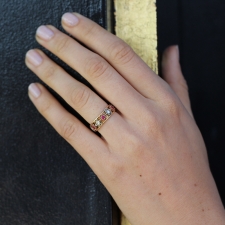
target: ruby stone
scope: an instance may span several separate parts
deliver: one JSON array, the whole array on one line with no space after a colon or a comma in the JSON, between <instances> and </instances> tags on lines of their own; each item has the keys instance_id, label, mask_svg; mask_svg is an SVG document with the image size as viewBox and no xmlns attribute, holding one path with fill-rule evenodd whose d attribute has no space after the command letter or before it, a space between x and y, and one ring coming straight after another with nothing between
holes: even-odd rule
<instances>
[{"instance_id":1,"label":"ruby stone","mask_svg":"<svg viewBox=\"0 0 225 225\"><path fill-rule=\"evenodd\" d=\"M93 124L92 123L91 128L94 132L95 131L97 130L97 127Z\"/></svg>"},{"instance_id":2,"label":"ruby stone","mask_svg":"<svg viewBox=\"0 0 225 225\"><path fill-rule=\"evenodd\" d=\"M105 120L106 118L105 114L104 116L103 114L101 117L102 120Z\"/></svg>"}]
</instances>

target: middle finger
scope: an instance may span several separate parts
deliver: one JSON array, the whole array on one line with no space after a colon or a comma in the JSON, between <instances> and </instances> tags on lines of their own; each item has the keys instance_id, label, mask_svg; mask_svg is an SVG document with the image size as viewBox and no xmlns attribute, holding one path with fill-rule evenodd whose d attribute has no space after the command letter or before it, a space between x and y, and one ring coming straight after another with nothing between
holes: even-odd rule
<instances>
[{"instance_id":1,"label":"middle finger","mask_svg":"<svg viewBox=\"0 0 225 225\"><path fill-rule=\"evenodd\" d=\"M142 95L133 88L115 69L110 66L108 62L98 55L92 52L67 35L61 32L54 27L50 25L46 26L42 26L38 28L36 38L40 44L60 58L66 63L87 79L93 86L102 96L113 104L125 115L128 110L134 111L138 108L140 109L141 105L145 100Z\"/></svg>"}]
</instances>

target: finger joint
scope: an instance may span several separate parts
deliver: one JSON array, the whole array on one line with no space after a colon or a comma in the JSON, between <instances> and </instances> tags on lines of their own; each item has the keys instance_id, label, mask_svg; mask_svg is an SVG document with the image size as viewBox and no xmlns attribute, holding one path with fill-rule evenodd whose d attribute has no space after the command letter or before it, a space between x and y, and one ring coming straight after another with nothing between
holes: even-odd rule
<instances>
[{"instance_id":1,"label":"finger joint","mask_svg":"<svg viewBox=\"0 0 225 225\"><path fill-rule=\"evenodd\" d=\"M109 68L107 64L104 60L97 57L92 57L94 58L89 59L88 63L86 65L86 69L87 73L91 78L96 79L97 79L107 76L107 72L108 68Z\"/></svg>"},{"instance_id":2,"label":"finger joint","mask_svg":"<svg viewBox=\"0 0 225 225\"><path fill-rule=\"evenodd\" d=\"M56 68L53 66L49 66L45 68L43 74L44 78L47 80L51 80L52 78L55 74L55 72Z\"/></svg>"},{"instance_id":3,"label":"finger joint","mask_svg":"<svg viewBox=\"0 0 225 225\"><path fill-rule=\"evenodd\" d=\"M123 65L128 63L132 61L135 55L135 53L131 47L124 42L123 41L118 43L119 42L114 43L111 47L111 57L114 62L119 64L123 64Z\"/></svg>"},{"instance_id":4,"label":"finger joint","mask_svg":"<svg viewBox=\"0 0 225 225\"><path fill-rule=\"evenodd\" d=\"M91 96L91 94L89 90L85 87L84 86L82 87L77 88L79 89L75 89L72 91L71 98L72 103L76 106L74 107L81 109L85 107L88 103Z\"/></svg>"},{"instance_id":5,"label":"finger joint","mask_svg":"<svg viewBox=\"0 0 225 225\"><path fill-rule=\"evenodd\" d=\"M61 53L65 52L69 49L70 45L70 38L66 37L64 37L59 40L57 46L56 44L56 49L57 53Z\"/></svg>"},{"instance_id":6,"label":"finger joint","mask_svg":"<svg viewBox=\"0 0 225 225\"><path fill-rule=\"evenodd\" d=\"M74 121L70 120L67 120L62 123L61 132L61 136L66 140L70 141L74 139L78 134L78 126Z\"/></svg>"}]
</instances>

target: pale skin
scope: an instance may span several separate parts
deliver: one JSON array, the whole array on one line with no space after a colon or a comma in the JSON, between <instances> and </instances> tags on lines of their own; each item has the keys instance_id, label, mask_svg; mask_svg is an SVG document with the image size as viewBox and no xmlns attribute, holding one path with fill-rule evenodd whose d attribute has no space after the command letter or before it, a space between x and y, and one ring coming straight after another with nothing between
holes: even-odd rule
<instances>
[{"instance_id":1,"label":"pale skin","mask_svg":"<svg viewBox=\"0 0 225 225\"><path fill-rule=\"evenodd\" d=\"M98 93L97 95L87 87L73 78L38 49L30 50L26 55L26 65L42 80L53 89L90 124L102 111L108 105L101 96L106 99L117 108L117 112L105 123L99 131L102 137L98 136L62 107L43 85L38 83L29 85L29 97L37 109L63 138L83 157L108 190L121 210L133 225L206 225L225 224L225 218L224 209L209 167L206 148L199 130L193 118L186 83L182 74L179 62L179 51L177 46L171 46L164 53L162 68L164 80L155 74L133 51L128 45L90 20L76 13L70 14L66 13L62 18L62 27L76 39L75 40L51 25L42 26L37 30L36 41L61 59L88 80ZM76 40L83 43L87 48L79 44Z\"/></svg>"}]
</instances>

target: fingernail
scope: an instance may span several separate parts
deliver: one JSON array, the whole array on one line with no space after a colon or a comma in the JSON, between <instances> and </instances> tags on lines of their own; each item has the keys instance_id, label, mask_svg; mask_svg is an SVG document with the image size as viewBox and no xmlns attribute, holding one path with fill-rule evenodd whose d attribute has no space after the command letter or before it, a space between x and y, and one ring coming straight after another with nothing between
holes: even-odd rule
<instances>
[{"instance_id":1,"label":"fingernail","mask_svg":"<svg viewBox=\"0 0 225 225\"><path fill-rule=\"evenodd\" d=\"M34 98L38 98L41 94L41 92L37 85L34 83L33 83L29 85L28 89L31 94Z\"/></svg>"},{"instance_id":2,"label":"fingernail","mask_svg":"<svg viewBox=\"0 0 225 225\"><path fill-rule=\"evenodd\" d=\"M30 63L34 65L35 66L39 66L42 62L43 60L41 56L34 50L31 50L27 52L26 56Z\"/></svg>"},{"instance_id":3,"label":"fingernail","mask_svg":"<svg viewBox=\"0 0 225 225\"><path fill-rule=\"evenodd\" d=\"M46 26L43 25L39 27L36 32L37 36L44 40L48 41L49 40L54 36L54 32Z\"/></svg>"},{"instance_id":4,"label":"fingernail","mask_svg":"<svg viewBox=\"0 0 225 225\"><path fill-rule=\"evenodd\" d=\"M62 20L66 25L71 26L75 26L79 21L78 17L76 16L72 13L66 13L62 16Z\"/></svg>"}]
</instances>

